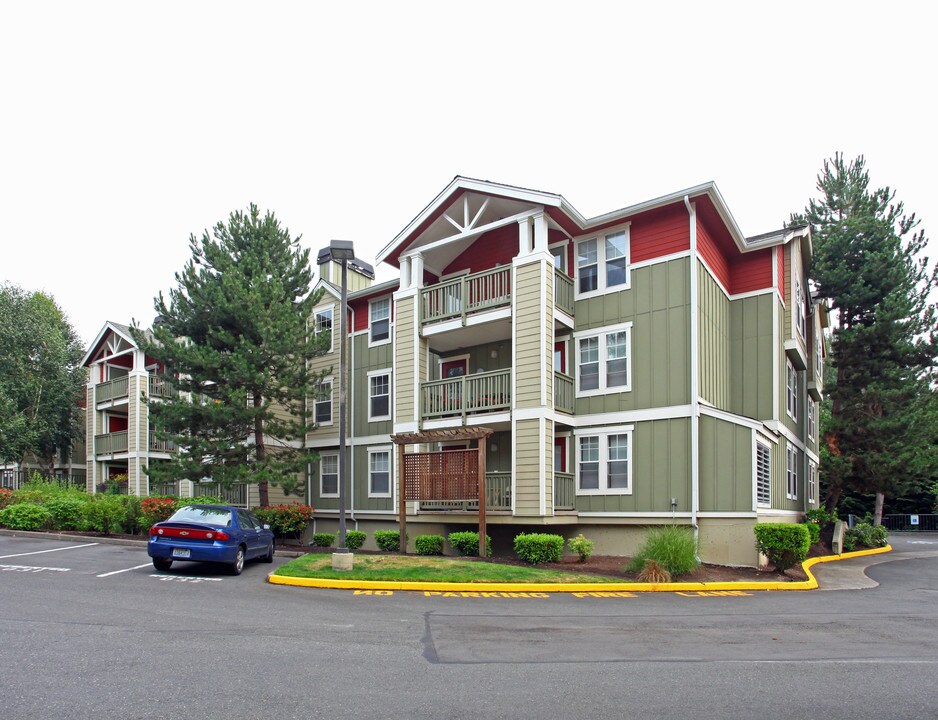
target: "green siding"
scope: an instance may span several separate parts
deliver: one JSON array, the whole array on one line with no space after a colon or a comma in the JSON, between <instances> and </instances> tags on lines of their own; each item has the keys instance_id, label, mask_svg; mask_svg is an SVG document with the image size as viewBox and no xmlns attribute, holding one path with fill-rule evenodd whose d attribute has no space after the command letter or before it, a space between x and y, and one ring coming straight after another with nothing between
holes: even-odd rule
<instances>
[{"instance_id":1,"label":"green siding","mask_svg":"<svg viewBox=\"0 0 938 720\"><path fill-rule=\"evenodd\" d=\"M512 345L510 339L507 339L460 349L444 355L431 354L429 373L430 380L440 380L440 359L444 361L451 357L469 355L467 372L471 375L480 372L486 372L509 369L511 365L511 349Z\"/></svg>"},{"instance_id":2,"label":"green siding","mask_svg":"<svg viewBox=\"0 0 938 720\"><path fill-rule=\"evenodd\" d=\"M725 410L730 410L730 378L733 374L730 351L731 343L731 303L723 291L702 264L697 263L699 320L698 331L699 363L698 369L700 397L716 407Z\"/></svg>"},{"instance_id":3,"label":"green siding","mask_svg":"<svg viewBox=\"0 0 938 720\"><path fill-rule=\"evenodd\" d=\"M651 421L635 423L632 437L633 445L631 454L634 462L632 473L633 491L631 495L588 495L576 497L576 510L580 512L656 512L667 514L671 512L671 498L677 498L677 512L689 512L691 508L690 453L690 421L687 417L679 419ZM570 450L575 452L575 443Z\"/></svg>"},{"instance_id":4,"label":"green siding","mask_svg":"<svg viewBox=\"0 0 938 720\"><path fill-rule=\"evenodd\" d=\"M690 360L689 343L689 297L688 258L671 261L631 270L631 289L575 302L576 332L633 321L631 341L632 391L576 399L576 415L582 415L688 404L690 400L689 377ZM571 343L570 370L576 372L576 343Z\"/></svg>"},{"instance_id":5,"label":"green siding","mask_svg":"<svg viewBox=\"0 0 938 720\"><path fill-rule=\"evenodd\" d=\"M363 333L352 337L352 356L350 360L350 374L351 382L349 404L352 421L351 428L354 436L367 436L389 434L392 430L392 421L368 422L369 398L368 372L385 369L391 372L393 359L393 345L389 343L368 348L368 333ZM390 397L389 412L393 410L394 397ZM337 394L338 386L338 379L334 386ZM393 376L390 380L393 395Z\"/></svg>"},{"instance_id":6,"label":"green siding","mask_svg":"<svg viewBox=\"0 0 938 720\"><path fill-rule=\"evenodd\" d=\"M777 301L773 293L733 301L730 305L730 363L729 367L730 411L753 419L768 420L773 417L773 352L782 352L781 348L775 350L773 338L773 303Z\"/></svg>"},{"instance_id":7,"label":"green siding","mask_svg":"<svg viewBox=\"0 0 938 720\"><path fill-rule=\"evenodd\" d=\"M704 415L700 419L699 468L700 512L750 512L753 507L753 484L752 429Z\"/></svg>"}]
</instances>

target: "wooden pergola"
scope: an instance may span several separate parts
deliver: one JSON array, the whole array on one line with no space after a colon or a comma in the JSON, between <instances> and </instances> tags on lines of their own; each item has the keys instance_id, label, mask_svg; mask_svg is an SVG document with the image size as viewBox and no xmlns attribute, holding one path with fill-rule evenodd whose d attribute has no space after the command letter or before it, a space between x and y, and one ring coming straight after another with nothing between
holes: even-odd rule
<instances>
[{"instance_id":1,"label":"wooden pergola","mask_svg":"<svg viewBox=\"0 0 938 720\"><path fill-rule=\"evenodd\" d=\"M391 434L391 440L398 446L400 552L406 553L406 501L470 501L478 498L479 526L479 557L486 557L486 522L485 518L486 496L486 477L485 440L494 433L492 429L483 427L453 429ZM478 444L476 448L422 453L405 453L405 446L442 442L474 441Z\"/></svg>"}]
</instances>

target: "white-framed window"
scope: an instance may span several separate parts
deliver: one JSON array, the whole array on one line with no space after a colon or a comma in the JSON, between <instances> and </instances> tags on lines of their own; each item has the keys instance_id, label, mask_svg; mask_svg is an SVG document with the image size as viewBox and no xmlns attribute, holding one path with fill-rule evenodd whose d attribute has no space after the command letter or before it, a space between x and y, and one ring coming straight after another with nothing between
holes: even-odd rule
<instances>
[{"instance_id":1,"label":"white-framed window","mask_svg":"<svg viewBox=\"0 0 938 720\"><path fill-rule=\"evenodd\" d=\"M795 277L794 282L795 321L798 333L803 340L805 338L806 330L806 303L802 291L800 280Z\"/></svg>"},{"instance_id":2,"label":"white-framed window","mask_svg":"<svg viewBox=\"0 0 938 720\"><path fill-rule=\"evenodd\" d=\"M632 436L632 426L621 426L598 429L584 429L576 433L575 453L576 491L577 495L606 494L632 494L632 463L631 458Z\"/></svg>"},{"instance_id":3,"label":"white-framed window","mask_svg":"<svg viewBox=\"0 0 938 720\"><path fill-rule=\"evenodd\" d=\"M369 422L390 420L390 369L368 372L368 386L369 394L368 417Z\"/></svg>"},{"instance_id":4,"label":"white-framed window","mask_svg":"<svg viewBox=\"0 0 938 720\"><path fill-rule=\"evenodd\" d=\"M387 446L378 448L368 448L368 496L372 498L390 498L392 494L391 449Z\"/></svg>"},{"instance_id":5,"label":"white-framed window","mask_svg":"<svg viewBox=\"0 0 938 720\"><path fill-rule=\"evenodd\" d=\"M587 297L612 290L616 291L630 288L629 258L630 254L630 230L627 226L602 236L579 240L576 244L576 262L577 266L576 293L577 297Z\"/></svg>"},{"instance_id":6,"label":"white-framed window","mask_svg":"<svg viewBox=\"0 0 938 720\"><path fill-rule=\"evenodd\" d=\"M390 297L371 301L369 305L369 346L390 342Z\"/></svg>"},{"instance_id":7,"label":"white-framed window","mask_svg":"<svg viewBox=\"0 0 938 720\"><path fill-rule=\"evenodd\" d=\"M813 460L809 460L808 465L808 487L807 491L808 495L808 501L812 503L817 500L817 465Z\"/></svg>"},{"instance_id":8,"label":"white-framed window","mask_svg":"<svg viewBox=\"0 0 938 720\"><path fill-rule=\"evenodd\" d=\"M794 366L790 360L787 360L787 380L786 384L787 392L786 396L787 400L786 407L787 413L793 420L797 420L798 416L798 375Z\"/></svg>"},{"instance_id":9,"label":"white-framed window","mask_svg":"<svg viewBox=\"0 0 938 720\"><path fill-rule=\"evenodd\" d=\"M613 391L623 392L631 390L631 322L604 328L600 331L593 330L575 334L577 358L577 395L581 397Z\"/></svg>"},{"instance_id":10,"label":"white-framed window","mask_svg":"<svg viewBox=\"0 0 938 720\"><path fill-rule=\"evenodd\" d=\"M332 352L334 348L333 317L333 307L316 310L314 313L314 331L317 336L328 332L327 352Z\"/></svg>"},{"instance_id":11,"label":"white-framed window","mask_svg":"<svg viewBox=\"0 0 938 720\"><path fill-rule=\"evenodd\" d=\"M771 450L769 446L757 441L756 444L756 483L757 501L758 505L769 506L771 503Z\"/></svg>"},{"instance_id":12,"label":"white-framed window","mask_svg":"<svg viewBox=\"0 0 938 720\"><path fill-rule=\"evenodd\" d=\"M786 497L791 500L796 500L798 496L798 449L794 446L789 444L786 451L787 455L786 472L787 483L786 488Z\"/></svg>"},{"instance_id":13,"label":"white-framed window","mask_svg":"<svg viewBox=\"0 0 938 720\"><path fill-rule=\"evenodd\" d=\"M555 268L566 273L567 267L567 242L562 242L564 243L549 246L549 251L553 257Z\"/></svg>"},{"instance_id":14,"label":"white-framed window","mask_svg":"<svg viewBox=\"0 0 938 720\"><path fill-rule=\"evenodd\" d=\"M815 366L818 382L823 382L823 338L820 329L818 329L818 336L815 343Z\"/></svg>"},{"instance_id":15,"label":"white-framed window","mask_svg":"<svg viewBox=\"0 0 938 720\"><path fill-rule=\"evenodd\" d=\"M320 497L338 497L338 453L320 453L320 461L319 465L320 475Z\"/></svg>"},{"instance_id":16,"label":"white-framed window","mask_svg":"<svg viewBox=\"0 0 938 720\"><path fill-rule=\"evenodd\" d=\"M319 425L329 425L333 424L332 408L333 408L333 379L330 377L324 379L319 385L314 402L314 420Z\"/></svg>"},{"instance_id":17,"label":"white-framed window","mask_svg":"<svg viewBox=\"0 0 938 720\"><path fill-rule=\"evenodd\" d=\"M814 400L810 399L808 401L807 414L808 436L812 441L816 441L817 437L816 435L817 431L817 404Z\"/></svg>"}]
</instances>

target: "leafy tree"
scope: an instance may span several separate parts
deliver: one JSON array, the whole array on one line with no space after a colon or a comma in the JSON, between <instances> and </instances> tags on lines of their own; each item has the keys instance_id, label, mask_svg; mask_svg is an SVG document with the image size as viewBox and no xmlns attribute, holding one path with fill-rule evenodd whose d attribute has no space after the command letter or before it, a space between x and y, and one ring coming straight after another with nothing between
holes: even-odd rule
<instances>
[{"instance_id":1,"label":"leafy tree","mask_svg":"<svg viewBox=\"0 0 938 720\"><path fill-rule=\"evenodd\" d=\"M871 188L863 156L847 163L840 153L825 162L816 184L821 197L810 201L804 214L792 215L792 223L808 222L812 228L814 244L812 275L821 296L830 299L835 321L830 355L837 375L827 389L831 398L830 415L822 415L822 473L827 476L828 508L835 507L843 490L875 493L874 521L880 522L885 495L896 497L922 484L934 470L934 416L932 400L938 336L934 306L928 296L938 285L938 272L922 254L928 242L914 214L908 215L891 188Z\"/></svg>"},{"instance_id":2,"label":"leafy tree","mask_svg":"<svg viewBox=\"0 0 938 720\"><path fill-rule=\"evenodd\" d=\"M80 405L85 385L85 372L81 365L84 350L76 332L53 298L43 292L28 292L17 286L7 284L0 286L0 461L20 463L30 454L51 471L57 450L70 449L73 441L83 433Z\"/></svg>"},{"instance_id":3,"label":"leafy tree","mask_svg":"<svg viewBox=\"0 0 938 720\"><path fill-rule=\"evenodd\" d=\"M316 456L312 451L297 446L310 427L306 399L314 394L321 377L308 371L308 359L324 351L325 337L313 337L308 319L319 295L310 292L311 274L308 250L303 250L269 210L263 217L253 203L246 212L237 211L198 238L190 236L191 259L175 277L178 286L170 291L168 305L162 294L154 300L158 319L150 333L133 327L134 338L148 354L162 361L177 377L178 397L149 404L157 437L173 440L179 450L166 464L152 464L147 472L158 481L181 478L197 480L207 477L224 484L238 482L259 484L261 505L268 505L268 483L278 484L290 493L296 488L297 477Z\"/></svg>"}]
</instances>

